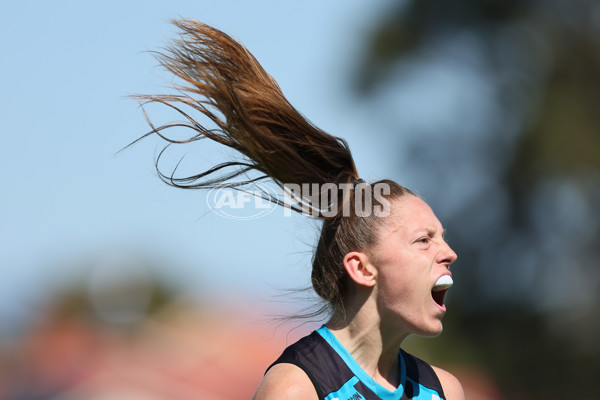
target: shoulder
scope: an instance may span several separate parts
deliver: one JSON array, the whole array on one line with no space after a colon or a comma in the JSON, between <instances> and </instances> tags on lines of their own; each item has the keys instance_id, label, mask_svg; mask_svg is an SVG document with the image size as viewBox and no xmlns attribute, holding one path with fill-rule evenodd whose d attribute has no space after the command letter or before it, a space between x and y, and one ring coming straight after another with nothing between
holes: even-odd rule
<instances>
[{"instance_id":1,"label":"shoulder","mask_svg":"<svg viewBox=\"0 0 600 400\"><path fill-rule=\"evenodd\" d=\"M271 367L265 375L252 399L255 400L282 400L295 399L318 400L318 395L311 381L307 375L302 369L295 365L287 363L280 363Z\"/></svg>"},{"instance_id":2,"label":"shoulder","mask_svg":"<svg viewBox=\"0 0 600 400\"><path fill-rule=\"evenodd\" d=\"M438 367L432 366L432 367L439 379L445 393L447 400L465 400L464 392L462 386L460 382L455 376L448 372Z\"/></svg>"}]
</instances>

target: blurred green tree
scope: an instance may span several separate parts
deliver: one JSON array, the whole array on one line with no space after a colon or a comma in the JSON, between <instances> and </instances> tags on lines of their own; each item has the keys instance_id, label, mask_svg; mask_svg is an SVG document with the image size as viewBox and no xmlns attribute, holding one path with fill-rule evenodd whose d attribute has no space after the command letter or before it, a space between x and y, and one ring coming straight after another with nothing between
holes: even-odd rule
<instances>
[{"instance_id":1,"label":"blurred green tree","mask_svg":"<svg viewBox=\"0 0 600 400\"><path fill-rule=\"evenodd\" d=\"M395 131L395 145L406 149L407 156L397 165L420 179L418 186L449 228L451 244L459 255L456 284L450 300L457 305L447 317L453 329L441 338L440 344L453 344L456 352L448 356L475 363L485 363L510 399L589 399L597 397L592 390L600 367L600 322L596 316L600 301L600 270L598 266L600 244L600 3L593 0L570 2L555 0L460 0L445 2L430 0L392 2L369 32L351 82L360 99L379 105L374 119Z\"/></svg>"}]
</instances>

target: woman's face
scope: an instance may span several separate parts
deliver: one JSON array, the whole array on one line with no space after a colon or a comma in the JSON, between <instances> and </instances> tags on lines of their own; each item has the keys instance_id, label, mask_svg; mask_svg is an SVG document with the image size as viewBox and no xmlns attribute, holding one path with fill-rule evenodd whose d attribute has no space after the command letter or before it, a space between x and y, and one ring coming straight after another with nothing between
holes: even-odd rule
<instances>
[{"instance_id":1,"label":"woman's face","mask_svg":"<svg viewBox=\"0 0 600 400\"><path fill-rule=\"evenodd\" d=\"M416 196L408 195L391 202L391 213L377 233L377 241L370 252L370 262L375 268L377 274L375 290L378 308L384 326L389 324L392 329L423 336L436 336L442 332L442 318L446 311L443 299L445 292L433 295L432 290L436 281L443 275L450 275L449 267L458 257L444 240L444 231L441 224L427 204Z\"/></svg>"}]
</instances>

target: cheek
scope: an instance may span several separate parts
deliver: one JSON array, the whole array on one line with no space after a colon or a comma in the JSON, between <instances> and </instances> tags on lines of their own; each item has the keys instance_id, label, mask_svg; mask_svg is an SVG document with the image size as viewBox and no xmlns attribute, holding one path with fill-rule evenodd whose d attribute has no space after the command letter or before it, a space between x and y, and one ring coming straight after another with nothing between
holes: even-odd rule
<instances>
[{"instance_id":1,"label":"cheek","mask_svg":"<svg viewBox=\"0 0 600 400\"><path fill-rule=\"evenodd\" d=\"M424 297L424 293L430 293L431 269L426 259L423 255L416 255L408 256L404 253L401 263L387 264L382 265L379 274L378 287L379 285L379 296L384 303L388 304L392 303L409 302L415 299Z\"/></svg>"},{"instance_id":2,"label":"cheek","mask_svg":"<svg viewBox=\"0 0 600 400\"><path fill-rule=\"evenodd\" d=\"M414 276L407 271L396 270L382 275L378 283L378 295L380 303L385 306L390 307L404 304L410 302L410 300L414 295Z\"/></svg>"}]
</instances>

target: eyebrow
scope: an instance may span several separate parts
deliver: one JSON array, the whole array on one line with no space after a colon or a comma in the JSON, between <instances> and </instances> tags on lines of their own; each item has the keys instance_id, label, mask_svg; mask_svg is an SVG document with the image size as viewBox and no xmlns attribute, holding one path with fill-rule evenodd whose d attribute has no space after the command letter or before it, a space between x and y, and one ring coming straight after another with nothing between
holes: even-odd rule
<instances>
[{"instance_id":1,"label":"eyebrow","mask_svg":"<svg viewBox=\"0 0 600 400\"><path fill-rule=\"evenodd\" d=\"M437 231L437 229L433 228L428 228L427 231L428 235L433 236ZM447 232L447 230L446 229L442 229L441 234L442 239L444 239Z\"/></svg>"},{"instance_id":2,"label":"eyebrow","mask_svg":"<svg viewBox=\"0 0 600 400\"><path fill-rule=\"evenodd\" d=\"M424 231L430 236L434 236L438 231L437 229L432 227L427 227L429 228L424 228ZM443 240L445 236L447 232L447 230L446 229L442 229L441 234ZM415 231L415 233L420 232L418 231L423 232L423 230L421 229L419 229Z\"/></svg>"},{"instance_id":3,"label":"eyebrow","mask_svg":"<svg viewBox=\"0 0 600 400\"><path fill-rule=\"evenodd\" d=\"M439 231L437 229L432 227L427 227L429 228L425 228L425 232L426 231L428 235L432 236ZM441 233L442 237L442 238L446 235L447 231L446 229L442 229Z\"/></svg>"}]
</instances>

